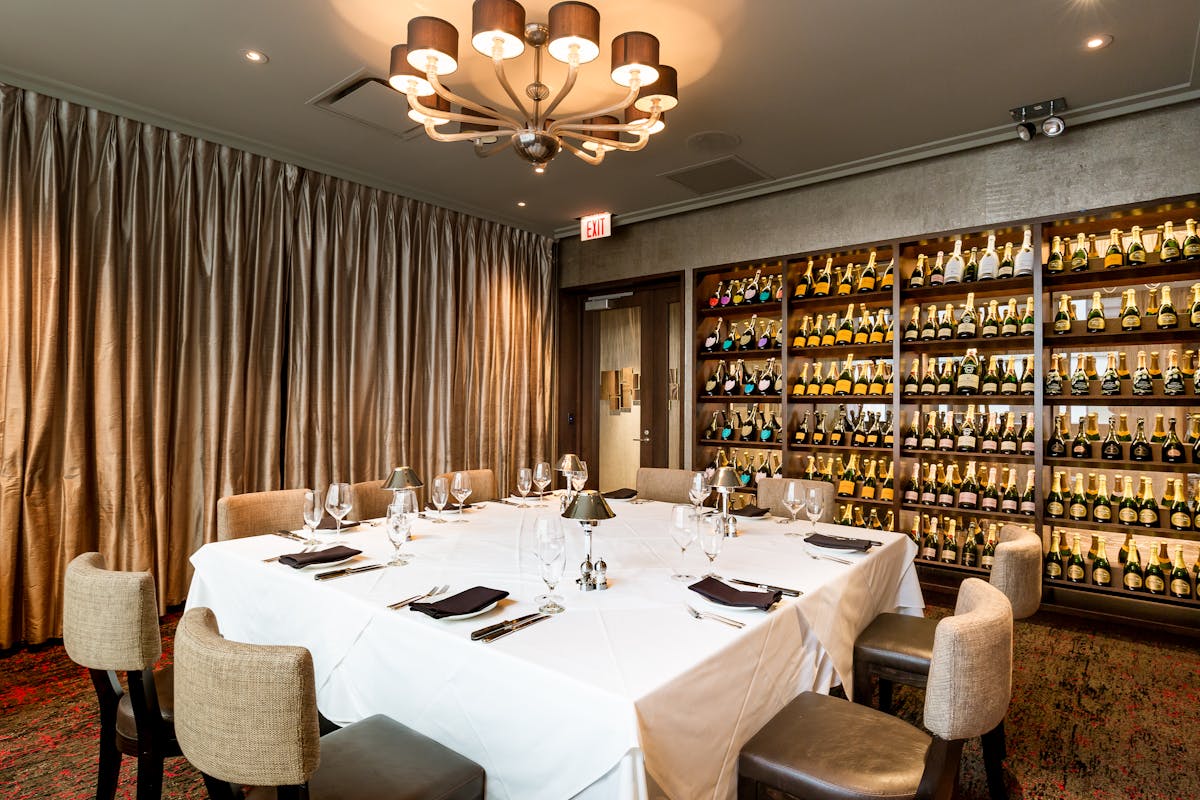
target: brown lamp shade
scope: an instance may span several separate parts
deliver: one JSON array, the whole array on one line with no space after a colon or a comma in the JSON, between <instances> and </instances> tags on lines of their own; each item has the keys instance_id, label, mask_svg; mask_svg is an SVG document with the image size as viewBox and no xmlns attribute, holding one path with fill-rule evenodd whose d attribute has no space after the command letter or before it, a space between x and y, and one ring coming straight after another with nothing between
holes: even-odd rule
<instances>
[{"instance_id":1,"label":"brown lamp shade","mask_svg":"<svg viewBox=\"0 0 1200 800\"><path fill-rule=\"evenodd\" d=\"M424 485L422 481L414 470L409 466L401 466L393 469L390 475L381 488L392 490L398 490L410 488L418 488Z\"/></svg>"},{"instance_id":2,"label":"brown lamp shade","mask_svg":"<svg viewBox=\"0 0 1200 800\"><path fill-rule=\"evenodd\" d=\"M667 111L675 107L678 103L678 82L677 71L673 67L659 64L658 69L658 78L652 83L643 85L634 104L640 111L651 112L653 107L653 100L658 99L660 111Z\"/></svg>"},{"instance_id":3,"label":"brown lamp shade","mask_svg":"<svg viewBox=\"0 0 1200 800\"><path fill-rule=\"evenodd\" d=\"M434 93L432 86L428 81L424 72L417 71L407 60L408 48L407 44L396 44L391 50L389 74L389 84L397 91L406 93L411 85L418 96L427 96Z\"/></svg>"},{"instance_id":4,"label":"brown lamp shade","mask_svg":"<svg viewBox=\"0 0 1200 800\"><path fill-rule=\"evenodd\" d=\"M457 69L458 41L458 30L448 22L439 18L426 16L411 18L407 26L408 62L422 74L426 73L429 59L434 58L433 72L439 77L453 73Z\"/></svg>"},{"instance_id":5,"label":"brown lamp shade","mask_svg":"<svg viewBox=\"0 0 1200 800\"><path fill-rule=\"evenodd\" d=\"M575 0L568 0L551 6L548 19L549 39L547 49L550 56L563 63L569 63L572 47L576 48L579 63L584 64L595 60L599 54L600 15L597 9L586 3Z\"/></svg>"},{"instance_id":6,"label":"brown lamp shade","mask_svg":"<svg viewBox=\"0 0 1200 800\"><path fill-rule=\"evenodd\" d=\"M742 485L735 469L729 466L724 466L718 468L711 479L709 485L715 489L734 489L741 488Z\"/></svg>"},{"instance_id":7,"label":"brown lamp shade","mask_svg":"<svg viewBox=\"0 0 1200 800\"><path fill-rule=\"evenodd\" d=\"M475 0L472 9L472 45L475 50L488 58L492 57L497 38L500 40L500 59L510 59L521 55L524 50L525 9L515 0Z\"/></svg>"},{"instance_id":8,"label":"brown lamp shade","mask_svg":"<svg viewBox=\"0 0 1200 800\"><path fill-rule=\"evenodd\" d=\"M638 72L638 79L643 86L657 81L659 60L659 40L650 33L634 31L620 34L612 40L611 78L620 86L629 87L633 84L633 72ZM410 47L413 39L410 33Z\"/></svg>"},{"instance_id":9,"label":"brown lamp shade","mask_svg":"<svg viewBox=\"0 0 1200 800\"><path fill-rule=\"evenodd\" d=\"M602 495L597 490L585 490L576 494L572 501L562 515L563 518L594 523L603 520L613 518L615 514Z\"/></svg>"},{"instance_id":10,"label":"brown lamp shade","mask_svg":"<svg viewBox=\"0 0 1200 800\"><path fill-rule=\"evenodd\" d=\"M652 112L641 111L634 106L630 106L626 108L624 113L625 123L631 123L640 120L648 119L652 116ZM665 127L666 113L660 113L656 122L650 127L649 132L652 135L662 131Z\"/></svg>"},{"instance_id":11,"label":"brown lamp shade","mask_svg":"<svg viewBox=\"0 0 1200 800\"><path fill-rule=\"evenodd\" d=\"M587 118L580 122L581 125L616 125L621 123L615 116L607 115L597 117ZM611 141L619 141L619 131L610 131L602 130L600 131L585 131L586 134L599 139L603 139ZM608 150L612 148L589 141L584 141L583 146L587 150L596 151L602 149Z\"/></svg>"},{"instance_id":12,"label":"brown lamp shade","mask_svg":"<svg viewBox=\"0 0 1200 800\"><path fill-rule=\"evenodd\" d=\"M437 112L451 113L451 105L449 101L442 97L436 95L431 97L422 98L417 101L419 105L430 110L429 117L433 119L433 124L440 125L450 121L444 118L438 119ZM426 120L426 115L422 114L414 109L410 109L408 113L409 118L418 123L423 124Z\"/></svg>"}]
</instances>

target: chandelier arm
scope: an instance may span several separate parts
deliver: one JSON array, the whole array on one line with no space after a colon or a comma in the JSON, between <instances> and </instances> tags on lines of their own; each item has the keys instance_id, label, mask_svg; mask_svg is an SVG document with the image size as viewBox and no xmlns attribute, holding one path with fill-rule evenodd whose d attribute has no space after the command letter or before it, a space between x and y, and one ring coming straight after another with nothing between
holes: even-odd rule
<instances>
[{"instance_id":1,"label":"chandelier arm","mask_svg":"<svg viewBox=\"0 0 1200 800\"><path fill-rule=\"evenodd\" d=\"M498 136L510 136L517 131L514 129L501 130L494 132L463 132L452 134L443 134L437 131L432 121L426 121L424 125L427 135L432 139L439 142L449 142L470 141L486 136L494 134Z\"/></svg>"},{"instance_id":2,"label":"chandelier arm","mask_svg":"<svg viewBox=\"0 0 1200 800\"><path fill-rule=\"evenodd\" d=\"M512 87L506 76L503 60L494 56L493 61L496 77L521 116L527 120L530 119L530 115L523 103Z\"/></svg>"},{"instance_id":3,"label":"chandelier arm","mask_svg":"<svg viewBox=\"0 0 1200 800\"><path fill-rule=\"evenodd\" d=\"M577 78L579 66L577 60L573 58L569 65L568 73L563 85L558 93L540 116L543 119L548 118L551 113L557 108L560 103L572 90L575 84ZM535 122L540 122L540 119Z\"/></svg>"},{"instance_id":4,"label":"chandelier arm","mask_svg":"<svg viewBox=\"0 0 1200 800\"><path fill-rule=\"evenodd\" d=\"M511 116L496 111L466 98L459 96L442 85L435 72L429 71L427 76L436 93L444 99L476 111L488 118L500 121L508 127L518 130L524 128L524 123ZM428 109L417 109L423 113L428 113ZM439 116L447 116L440 113Z\"/></svg>"},{"instance_id":5,"label":"chandelier arm","mask_svg":"<svg viewBox=\"0 0 1200 800\"><path fill-rule=\"evenodd\" d=\"M483 145L477 139L474 146L476 155L481 158L487 158L508 149L512 146L512 136L507 136L501 140L488 145Z\"/></svg>"},{"instance_id":6,"label":"chandelier arm","mask_svg":"<svg viewBox=\"0 0 1200 800\"><path fill-rule=\"evenodd\" d=\"M421 114L456 122L479 123L481 118L477 115L470 115L446 111L434 110L420 104L418 100L410 95L409 106ZM484 122L489 123L494 122L498 128L512 132L519 130L522 126L516 126L508 123L508 121L498 115L490 115Z\"/></svg>"},{"instance_id":7,"label":"chandelier arm","mask_svg":"<svg viewBox=\"0 0 1200 800\"><path fill-rule=\"evenodd\" d=\"M564 146L568 145L564 140L569 137L585 141L589 141L608 148L620 150L626 152L635 152L644 148L649 140L649 133L637 133L638 141L630 143L592 137L584 133L573 131L562 131L558 134Z\"/></svg>"},{"instance_id":8,"label":"chandelier arm","mask_svg":"<svg viewBox=\"0 0 1200 800\"><path fill-rule=\"evenodd\" d=\"M592 165L598 165L604 160L604 152L599 150L596 154L591 154L578 148L566 141L561 141L562 146L586 162Z\"/></svg>"},{"instance_id":9,"label":"chandelier arm","mask_svg":"<svg viewBox=\"0 0 1200 800\"><path fill-rule=\"evenodd\" d=\"M636 134L652 127L658 118L658 113L651 116L631 123L589 125L580 123L563 125L557 128L558 132L573 131L577 132L600 131L615 131L621 133L632 133Z\"/></svg>"},{"instance_id":10,"label":"chandelier arm","mask_svg":"<svg viewBox=\"0 0 1200 800\"><path fill-rule=\"evenodd\" d=\"M564 124L576 123L584 119L608 114L625 109L636 100L640 87L636 80L631 86L624 99L612 106L593 111L585 112L573 115L557 120L549 127L548 132L553 133Z\"/></svg>"}]
</instances>

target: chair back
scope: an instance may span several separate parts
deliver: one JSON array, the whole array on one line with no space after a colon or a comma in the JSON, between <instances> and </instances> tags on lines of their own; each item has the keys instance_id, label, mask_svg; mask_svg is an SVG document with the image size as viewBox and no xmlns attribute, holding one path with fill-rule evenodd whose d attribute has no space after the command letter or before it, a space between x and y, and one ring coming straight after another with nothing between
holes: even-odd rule
<instances>
[{"instance_id":1,"label":"chair back","mask_svg":"<svg viewBox=\"0 0 1200 800\"><path fill-rule=\"evenodd\" d=\"M1012 609L1007 597L998 589L978 578L968 578L961 583L954 615L943 619L937 625L927 684L923 723L931 733L945 740L960 740L980 736L996 727L1005 717L1011 698L1013 636Z\"/></svg>"},{"instance_id":2,"label":"chair back","mask_svg":"<svg viewBox=\"0 0 1200 800\"><path fill-rule=\"evenodd\" d=\"M1004 593L1010 601L1014 619L1023 619L1035 613L1040 606L1042 591L1042 561L1041 538L1029 527L1013 524L1005 524L1000 528L994 563L989 582Z\"/></svg>"},{"instance_id":3,"label":"chair back","mask_svg":"<svg viewBox=\"0 0 1200 800\"><path fill-rule=\"evenodd\" d=\"M681 504L690 504L690 486L695 472L677 469L641 467L637 470L635 485L638 498Z\"/></svg>"},{"instance_id":4,"label":"chair back","mask_svg":"<svg viewBox=\"0 0 1200 800\"><path fill-rule=\"evenodd\" d=\"M96 551L79 555L70 562L65 574L63 633L65 649L73 661L92 670L136 672L151 668L162 654L154 578L149 572L123 572L106 570L103 556Z\"/></svg>"},{"instance_id":5,"label":"chair back","mask_svg":"<svg viewBox=\"0 0 1200 800\"><path fill-rule=\"evenodd\" d=\"M221 541L268 533L279 530L298 530L304 526L303 515L305 489L287 489L241 494L220 498L217 503L217 540Z\"/></svg>"},{"instance_id":6,"label":"chair back","mask_svg":"<svg viewBox=\"0 0 1200 800\"><path fill-rule=\"evenodd\" d=\"M833 485L826 482L803 479L781 478L766 478L758 480L756 505L761 508L767 508L773 515L785 517L792 516L783 503L787 485L791 482L799 483L805 497L809 489L814 488L820 493L823 502L822 513L818 521L831 522L834 518L836 507L836 500ZM798 518L807 518L802 510Z\"/></svg>"},{"instance_id":7,"label":"chair back","mask_svg":"<svg viewBox=\"0 0 1200 800\"><path fill-rule=\"evenodd\" d=\"M353 504L351 515L355 520L376 519L386 517L388 506L392 503L394 496L393 491L382 488L384 480L358 482L351 485Z\"/></svg>"},{"instance_id":8,"label":"chair back","mask_svg":"<svg viewBox=\"0 0 1200 800\"><path fill-rule=\"evenodd\" d=\"M227 782L250 786L289 786L305 784L319 764L320 748L314 676L311 655L304 647L254 645L229 641L222 637L212 610L200 607L187 610L177 628L175 643L175 727L177 740L185 756L202 774Z\"/></svg>"},{"instance_id":9,"label":"chair back","mask_svg":"<svg viewBox=\"0 0 1200 800\"><path fill-rule=\"evenodd\" d=\"M490 469L475 469L473 470L458 470L440 474L434 477L445 477L450 486L452 483L454 472L459 471L464 472L468 477L470 481L472 492L467 502L475 502L494 501L500 499L494 472ZM456 503L452 495L449 496L448 507Z\"/></svg>"}]
</instances>

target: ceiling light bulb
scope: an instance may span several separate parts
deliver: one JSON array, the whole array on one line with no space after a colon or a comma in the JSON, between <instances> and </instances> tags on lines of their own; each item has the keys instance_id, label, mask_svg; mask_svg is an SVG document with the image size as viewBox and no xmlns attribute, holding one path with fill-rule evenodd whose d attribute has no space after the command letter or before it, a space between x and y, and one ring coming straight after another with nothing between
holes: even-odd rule
<instances>
[{"instance_id":1,"label":"ceiling light bulb","mask_svg":"<svg viewBox=\"0 0 1200 800\"><path fill-rule=\"evenodd\" d=\"M1105 47L1112 43L1113 39L1112 35L1106 34L1098 34L1088 38L1085 42L1085 47L1090 50L1097 50Z\"/></svg>"},{"instance_id":2,"label":"ceiling light bulb","mask_svg":"<svg viewBox=\"0 0 1200 800\"><path fill-rule=\"evenodd\" d=\"M533 169L536 174L542 174L545 172L545 168L542 166L537 166Z\"/></svg>"},{"instance_id":3,"label":"ceiling light bulb","mask_svg":"<svg viewBox=\"0 0 1200 800\"><path fill-rule=\"evenodd\" d=\"M1063 133L1065 129L1065 123L1062 118L1056 115L1051 115L1042 121L1041 126L1043 133L1049 137L1055 137Z\"/></svg>"},{"instance_id":4,"label":"ceiling light bulb","mask_svg":"<svg viewBox=\"0 0 1200 800\"><path fill-rule=\"evenodd\" d=\"M1016 129L1018 137L1023 141L1030 141L1035 134L1036 130L1035 126L1031 122L1024 121L1017 124Z\"/></svg>"},{"instance_id":5,"label":"ceiling light bulb","mask_svg":"<svg viewBox=\"0 0 1200 800\"><path fill-rule=\"evenodd\" d=\"M517 203L518 207L526 207L526 202L524 201L520 201Z\"/></svg>"},{"instance_id":6,"label":"ceiling light bulb","mask_svg":"<svg viewBox=\"0 0 1200 800\"><path fill-rule=\"evenodd\" d=\"M249 49L241 51L243 58L248 61L255 64L266 64L269 60L266 54L257 50Z\"/></svg>"}]
</instances>

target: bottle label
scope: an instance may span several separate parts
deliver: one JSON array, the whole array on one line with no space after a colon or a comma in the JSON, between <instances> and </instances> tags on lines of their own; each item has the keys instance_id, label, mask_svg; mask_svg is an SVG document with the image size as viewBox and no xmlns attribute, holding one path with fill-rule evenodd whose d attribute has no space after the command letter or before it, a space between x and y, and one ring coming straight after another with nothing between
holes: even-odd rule
<instances>
[{"instance_id":1,"label":"bottle label","mask_svg":"<svg viewBox=\"0 0 1200 800\"><path fill-rule=\"evenodd\" d=\"M1149 395L1153 392L1152 382L1149 376L1145 375L1144 377L1135 378L1133 382L1133 394L1138 395Z\"/></svg>"},{"instance_id":2,"label":"bottle label","mask_svg":"<svg viewBox=\"0 0 1200 800\"><path fill-rule=\"evenodd\" d=\"M1127 331L1141 328L1141 318L1134 313L1130 313L1122 317L1121 325L1123 330Z\"/></svg>"},{"instance_id":3,"label":"bottle label","mask_svg":"<svg viewBox=\"0 0 1200 800\"><path fill-rule=\"evenodd\" d=\"M1079 502L1073 502L1069 508L1069 514L1072 520L1083 520L1087 519L1087 507L1085 503Z\"/></svg>"},{"instance_id":4,"label":"bottle label","mask_svg":"<svg viewBox=\"0 0 1200 800\"><path fill-rule=\"evenodd\" d=\"M1158 515L1157 510L1145 508L1139 511L1138 516L1138 520L1142 525L1152 527L1158 524Z\"/></svg>"},{"instance_id":5,"label":"bottle label","mask_svg":"<svg viewBox=\"0 0 1200 800\"><path fill-rule=\"evenodd\" d=\"M1101 392L1105 395L1111 395L1120 393L1120 380L1114 375L1111 376L1107 375L1101 380Z\"/></svg>"},{"instance_id":6,"label":"bottle label","mask_svg":"<svg viewBox=\"0 0 1200 800\"><path fill-rule=\"evenodd\" d=\"M1175 327L1178 323L1178 319L1177 314L1171 311L1160 310L1157 321L1158 328L1168 328Z\"/></svg>"},{"instance_id":7,"label":"bottle label","mask_svg":"<svg viewBox=\"0 0 1200 800\"><path fill-rule=\"evenodd\" d=\"M1101 452L1102 459L1109 460L1120 460L1123 454L1122 447L1119 442L1111 441L1106 441L1102 447Z\"/></svg>"},{"instance_id":8,"label":"bottle label","mask_svg":"<svg viewBox=\"0 0 1200 800\"><path fill-rule=\"evenodd\" d=\"M1126 572L1123 577L1123 581L1126 588L1132 590L1136 590L1142 588L1142 580L1141 576L1134 572Z\"/></svg>"},{"instance_id":9,"label":"bottle label","mask_svg":"<svg viewBox=\"0 0 1200 800\"><path fill-rule=\"evenodd\" d=\"M1036 510L1034 500L1022 500L1020 506L1021 513L1025 515L1034 515Z\"/></svg>"},{"instance_id":10,"label":"bottle label","mask_svg":"<svg viewBox=\"0 0 1200 800\"><path fill-rule=\"evenodd\" d=\"M1001 502L1000 508L1004 513L1016 513L1018 509L1018 501L1010 499L1006 499ZM984 498L984 507L986 511L988 508L988 498Z\"/></svg>"},{"instance_id":11,"label":"bottle label","mask_svg":"<svg viewBox=\"0 0 1200 800\"><path fill-rule=\"evenodd\" d=\"M843 395L847 394L851 391L852 385L851 381L848 379L838 379L834 388L834 393L838 395Z\"/></svg>"},{"instance_id":12,"label":"bottle label","mask_svg":"<svg viewBox=\"0 0 1200 800\"><path fill-rule=\"evenodd\" d=\"M885 486L880 489L879 495L879 499L883 501L891 501L894 496L894 488Z\"/></svg>"},{"instance_id":13,"label":"bottle label","mask_svg":"<svg viewBox=\"0 0 1200 800\"><path fill-rule=\"evenodd\" d=\"M943 548L941 560L946 563L955 563L957 560L957 552L948 545Z\"/></svg>"},{"instance_id":14,"label":"bottle label","mask_svg":"<svg viewBox=\"0 0 1200 800\"><path fill-rule=\"evenodd\" d=\"M980 376L976 373L963 371L958 375L958 386L960 393L965 389L976 391L979 389L980 381Z\"/></svg>"},{"instance_id":15,"label":"bottle label","mask_svg":"<svg viewBox=\"0 0 1200 800\"><path fill-rule=\"evenodd\" d=\"M936 394L941 395L949 395L951 392L951 384L948 382L943 382L938 384Z\"/></svg>"},{"instance_id":16,"label":"bottle label","mask_svg":"<svg viewBox=\"0 0 1200 800\"><path fill-rule=\"evenodd\" d=\"M994 565L994 556L985 554L981 558L981 566L985 569L992 569Z\"/></svg>"},{"instance_id":17,"label":"bottle label","mask_svg":"<svg viewBox=\"0 0 1200 800\"><path fill-rule=\"evenodd\" d=\"M1102 567L1093 568L1092 581L1095 585L1106 586L1111 585L1111 574L1109 570Z\"/></svg>"},{"instance_id":18,"label":"bottle label","mask_svg":"<svg viewBox=\"0 0 1200 800\"><path fill-rule=\"evenodd\" d=\"M1179 395L1184 393L1184 381L1181 373L1177 372L1170 374L1164 382L1164 394L1169 395Z\"/></svg>"},{"instance_id":19,"label":"bottle label","mask_svg":"<svg viewBox=\"0 0 1200 800\"><path fill-rule=\"evenodd\" d=\"M922 549L921 554L922 557L929 560L936 560L936 549L932 547L927 546Z\"/></svg>"},{"instance_id":20,"label":"bottle label","mask_svg":"<svg viewBox=\"0 0 1200 800\"><path fill-rule=\"evenodd\" d=\"M1106 503L1097 503L1093 509L1093 516L1096 521L1101 522L1107 522L1111 521L1111 507Z\"/></svg>"},{"instance_id":21,"label":"bottle label","mask_svg":"<svg viewBox=\"0 0 1200 800\"><path fill-rule=\"evenodd\" d=\"M905 503L914 503L918 502L919 494L916 490L908 489L903 493L903 499Z\"/></svg>"},{"instance_id":22,"label":"bottle label","mask_svg":"<svg viewBox=\"0 0 1200 800\"><path fill-rule=\"evenodd\" d=\"M978 496L976 492L963 491L959 493L959 498L958 505L964 507L973 507L978 501Z\"/></svg>"},{"instance_id":23,"label":"bottle label","mask_svg":"<svg viewBox=\"0 0 1200 800\"><path fill-rule=\"evenodd\" d=\"M1001 441L1000 446L1000 452L1010 454L1017 452L1017 442L1015 441L1006 439Z\"/></svg>"},{"instance_id":24,"label":"bottle label","mask_svg":"<svg viewBox=\"0 0 1200 800\"><path fill-rule=\"evenodd\" d=\"M1137 523L1138 519L1138 513L1136 509L1129 507L1121 507L1118 512L1118 519L1120 523L1130 525Z\"/></svg>"},{"instance_id":25,"label":"bottle label","mask_svg":"<svg viewBox=\"0 0 1200 800\"><path fill-rule=\"evenodd\" d=\"M923 491L920 500L922 504L931 505L936 502L936 493L929 491Z\"/></svg>"},{"instance_id":26,"label":"bottle label","mask_svg":"<svg viewBox=\"0 0 1200 800\"><path fill-rule=\"evenodd\" d=\"M1095 316L1093 317L1089 317L1087 321L1087 330L1091 332L1099 332L1105 330L1105 320L1103 316Z\"/></svg>"},{"instance_id":27,"label":"bottle label","mask_svg":"<svg viewBox=\"0 0 1200 800\"><path fill-rule=\"evenodd\" d=\"M913 436L906 436L903 441L903 445L905 449L916 449L919 441L917 437Z\"/></svg>"},{"instance_id":28,"label":"bottle label","mask_svg":"<svg viewBox=\"0 0 1200 800\"><path fill-rule=\"evenodd\" d=\"M1059 501L1052 501L1047 504L1047 515L1054 517L1062 517L1065 509L1063 503Z\"/></svg>"},{"instance_id":29,"label":"bottle label","mask_svg":"<svg viewBox=\"0 0 1200 800\"><path fill-rule=\"evenodd\" d=\"M1136 461L1149 461L1152 457L1152 449L1148 443L1140 442L1132 444L1130 451L1130 459Z\"/></svg>"},{"instance_id":30,"label":"bottle label","mask_svg":"<svg viewBox=\"0 0 1200 800\"><path fill-rule=\"evenodd\" d=\"M1178 530L1189 530L1191 521L1190 516L1186 511L1178 511L1171 513L1170 519L1171 526Z\"/></svg>"},{"instance_id":31,"label":"bottle label","mask_svg":"<svg viewBox=\"0 0 1200 800\"><path fill-rule=\"evenodd\" d=\"M1066 333L1070 331L1071 327L1071 321L1069 317L1063 317L1065 318L1055 320L1053 328L1056 333Z\"/></svg>"},{"instance_id":32,"label":"bottle label","mask_svg":"<svg viewBox=\"0 0 1200 800\"><path fill-rule=\"evenodd\" d=\"M954 446L954 442L953 438L946 436L942 436L938 441L938 449L947 451L952 450Z\"/></svg>"},{"instance_id":33,"label":"bottle label","mask_svg":"<svg viewBox=\"0 0 1200 800\"><path fill-rule=\"evenodd\" d=\"M994 439L985 439L982 444L980 449L982 453L993 453L997 451L998 447L998 442Z\"/></svg>"},{"instance_id":34,"label":"bottle label","mask_svg":"<svg viewBox=\"0 0 1200 800\"><path fill-rule=\"evenodd\" d=\"M852 340L853 335L850 329L843 328L838 330L834 340L836 344L849 344Z\"/></svg>"},{"instance_id":35,"label":"bottle label","mask_svg":"<svg viewBox=\"0 0 1200 800\"><path fill-rule=\"evenodd\" d=\"M876 490L874 486L864 484L860 493L860 497L864 499L875 499Z\"/></svg>"},{"instance_id":36,"label":"bottle label","mask_svg":"<svg viewBox=\"0 0 1200 800\"><path fill-rule=\"evenodd\" d=\"M1091 447L1090 442L1075 442L1072 446L1072 457L1079 459L1088 459L1091 455Z\"/></svg>"},{"instance_id":37,"label":"bottle label","mask_svg":"<svg viewBox=\"0 0 1200 800\"><path fill-rule=\"evenodd\" d=\"M1089 393L1090 389L1090 382L1086 376L1081 374L1072 378L1071 385L1071 395L1085 395Z\"/></svg>"},{"instance_id":38,"label":"bottle label","mask_svg":"<svg viewBox=\"0 0 1200 800\"><path fill-rule=\"evenodd\" d=\"M959 436L957 445L959 450L966 451L975 451L977 439L973 434L963 434Z\"/></svg>"},{"instance_id":39,"label":"bottle label","mask_svg":"<svg viewBox=\"0 0 1200 800\"><path fill-rule=\"evenodd\" d=\"M945 506L952 506L954 499L953 494L942 492L937 495L937 504Z\"/></svg>"},{"instance_id":40,"label":"bottle label","mask_svg":"<svg viewBox=\"0 0 1200 800\"><path fill-rule=\"evenodd\" d=\"M837 488L837 493L841 496L853 496L855 489L855 481L843 479L844 480L839 481Z\"/></svg>"},{"instance_id":41,"label":"bottle label","mask_svg":"<svg viewBox=\"0 0 1200 800\"><path fill-rule=\"evenodd\" d=\"M1021 443L1021 447L1020 449L1022 454L1032 456L1035 452L1035 444L1033 440L1023 439Z\"/></svg>"},{"instance_id":42,"label":"bottle label","mask_svg":"<svg viewBox=\"0 0 1200 800\"><path fill-rule=\"evenodd\" d=\"M1084 578L1084 571L1083 567L1077 564L1068 565L1067 574L1068 579L1075 582L1082 582Z\"/></svg>"},{"instance_id":43,"label":"bottle label","mask_svg":"<svg viewBox=\"0 0 1200 800\"><path fill-rule=\"evenodd\" d=\"M1171 580L1170 586L1171 594L1177 597L1184 598L1189 597L1191 593L1190 586L1186 579L1175 578Z\"/></svg>"},{"instance_id":44,"label":"bottle label","mask_svg":"<svg viewBox=\"0 0 1200 800\"><path fill-rule=\"evenodd\" d=\"M1062 573L1061 565L1055 561L1048 561L1046 564L1045 571L1048 578L1055 579L1061 577Z\"/></svg>"},{"instance_id":45,"label":"bottle label","mask_svg":"<svg viewBox=\"0 0 1200 800\"><path fill-rule=\"evenodd\" d=\"M1157 594L1165 593L1165 583L1163 578L1157 575L1148 575L1145 580L1145 586L1150 593Z\"/></svg>"}]
</instances>

